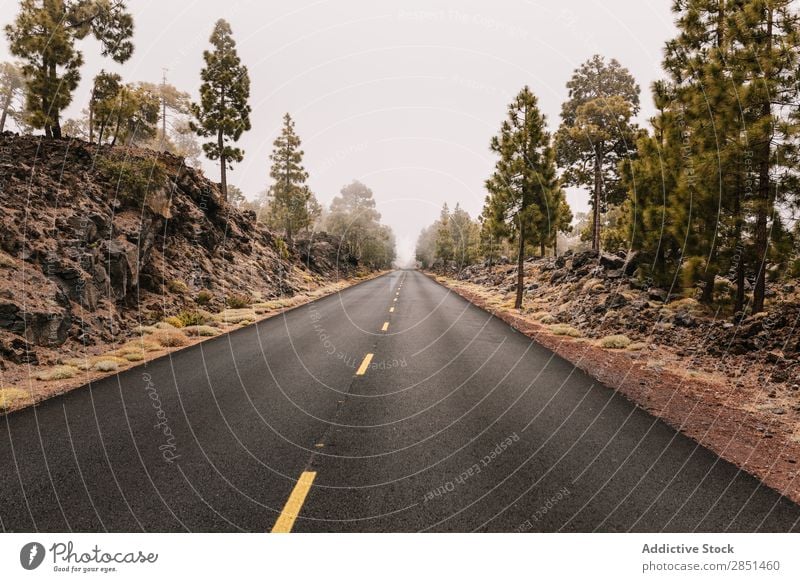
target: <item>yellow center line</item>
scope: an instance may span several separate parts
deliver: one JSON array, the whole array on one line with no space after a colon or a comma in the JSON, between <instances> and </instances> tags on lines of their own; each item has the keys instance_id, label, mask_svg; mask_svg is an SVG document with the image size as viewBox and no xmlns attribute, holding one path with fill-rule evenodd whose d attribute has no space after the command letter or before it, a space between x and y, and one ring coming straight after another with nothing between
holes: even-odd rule
<instances>
[{"instance_id":1,"label":"yellow center line","mask_svg":"<svg viewBox=\"0 0 800 582\"><path fill-rule=\"evenodd\" d=\"M395 310L394 306L393 308L392 306L389 310L390 313L393 313Z\"/></svg>"},{"instance_id":2,"label":"yellow center line","mask_svg":"<svg viewBox=\"0 0 800 582\"><path fill-rule=\"evenodd\" d=\"M397 298L393 298L395 299L392 301L396 302L397 300Z\"/></svg>"},{"instance_id":3,"label":"yellow center line","mask_svg":"<svg viewBox=\"0 0 800 582\"><path fill-rule=\"evenodd\" d=\"M389 326L389 322L385 322L382 327L382 331L387 331Z\"/></svg>"},{"instance_id":4,"label":"yellow center line","mask_svg":"<svg viewBox=\"0 0 800 582\"><path fill-rule=\"evenodd\" d=\"M300 476L287 501L278 519L272 529L272 533L290 533L294 523L299 514L300 510L316 476L316 472L304 471Z\"/></svg>"},{"instance_id":5,"label":"yellow center line","mask_svg":"<svg viewBox=\"0 0 800 582\"><path fill-rule=\"evenodd\" d=\"M361 364L356 373L356 375L364 375L368 368L373 357L373 353L368 353L364 358Z\"/></svg>"}]
</instances>

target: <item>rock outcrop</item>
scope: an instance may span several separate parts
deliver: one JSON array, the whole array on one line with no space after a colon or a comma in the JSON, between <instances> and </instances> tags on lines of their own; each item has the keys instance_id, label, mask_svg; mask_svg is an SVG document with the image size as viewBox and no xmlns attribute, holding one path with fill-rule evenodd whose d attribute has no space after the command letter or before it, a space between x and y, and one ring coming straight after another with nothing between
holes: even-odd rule
<instances>
[{"instance_id":1,"label":"rock outcrop","mask_svg":"<svg viewBox=\"0 0 800 582\"><path fill-rule=\"evenodd\" d=\"M277 249L275 235L255 221L255 215L233 209L220 196L218 186L174 156L141 149L100 146L74 140L56 140L6 134L0 135L0 365L52 360L75 346L84 347L114 341L132 333L135 328L202 303L205 309L222 308L229 296L246 295L262 301L287 296L350 275L357 265L347 257L338 256L338 243L326 235L298 241L296 250ZM133 196L143 179L144 195Z\"/></svg>"}]
</instances>

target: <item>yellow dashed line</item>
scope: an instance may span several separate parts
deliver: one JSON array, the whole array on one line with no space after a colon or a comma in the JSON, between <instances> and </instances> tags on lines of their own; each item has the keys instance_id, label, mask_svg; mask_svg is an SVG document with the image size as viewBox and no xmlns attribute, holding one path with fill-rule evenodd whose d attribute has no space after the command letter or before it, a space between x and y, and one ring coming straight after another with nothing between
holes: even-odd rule
<instances>
[{"instance_id":1,"label":"yellow dashed line","mask_svg":"<svg viewBox=\"0 0 800 582\"><path fill-rule=\"evenodd\" d=\"M272 533L290 533L294 523L299 514L300 510L316 476L316 472L304 471L299 478L286 503L281 514L272 529Z\"/></svg>"},{"instance_id":2,"label":"yellow dashed line","mask_svg":"<svg viewBox=\"0 0 800 582\"><path fill-rule=\"evenodd\" d=\"M381 330L383 331L387 331L389 326L389 322L385 322L383 325Z\"/></svg>"},{"instance_id":3,"label":"yellow dashed line","mask_svg":"<svg viewBox=\"0 0 800 582\"><path fill-rule=\"evenodd\" d=\"M373 357L373 353L368 353L364 358L361 364L356 373L356 375L364 375L368 368Z\"/></svg>"},{"instance_id":4,"label":"yellow dashed line","mask_svg":"<svg viewBox=\"0 0 800 582\"><path fill-rule=\"evenodd\" d=\"M393 313L395 310L394 306L393 308L392 306L389 310L389 313Z\"/></svg>"}]
</instances>

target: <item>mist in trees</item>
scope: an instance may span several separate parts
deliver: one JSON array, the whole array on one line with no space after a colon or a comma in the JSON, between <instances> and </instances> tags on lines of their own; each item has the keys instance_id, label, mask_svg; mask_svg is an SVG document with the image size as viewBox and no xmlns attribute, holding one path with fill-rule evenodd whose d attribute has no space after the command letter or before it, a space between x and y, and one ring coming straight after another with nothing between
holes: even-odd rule
<instances>
[{"instance_id":1,"label":"mist in trees","mask_svg":"<svg viewBox=\"0 0 800 582\"><path fill-rule=\"evenodd\" d=\"M21 70L14 63L4 62L0 64L0 132L4 131L8 120L13 120L19 126L23 126L25 122L24 97L25 79Z\"/></svg>"}]
</instances>

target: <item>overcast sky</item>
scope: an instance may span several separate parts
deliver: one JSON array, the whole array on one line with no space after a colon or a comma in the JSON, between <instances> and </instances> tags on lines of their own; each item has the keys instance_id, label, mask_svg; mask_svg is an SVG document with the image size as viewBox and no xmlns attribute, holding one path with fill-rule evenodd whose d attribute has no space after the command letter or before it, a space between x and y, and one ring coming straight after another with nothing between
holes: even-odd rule
<instances>
[{"instance_id":1,"label":"overcast sky","mask_svg":"<svg viewBox=\"0 0 800 582\"><path fill-rule=\"evenodd\" d=\"M649 85L662 74L660 65L663 43L675 33L668 0L510 0L490 3L483 0L415 0L400 2L341 0L245 0L207 1L128 0L136 24L134 56L123 67L101 57L91 41L81 43L85 58L81 84L65 117L75 116L86 105L91 78L102 68L119 71L127 81L160 81L164 68L170 83L197 96L202 56L215 20L223 17L231 23L241 58L249 69L251 80L252 130L239 141L247 154L228 179L251 197L269 185L268 157L285 111L293 115L303 144L311 188L326 206L344 185L357 178L373 189L384 222L395 230L400 258L410 258L419 230L434 220L443 202L459 203L475 217L480 211L485 194L483 184L495 162L487 144L498 129L510 100L525 83L537 94L552 131L558 126L560 105L567 95L565 84L576 67L594 53L617 58L642 85L642 121L653 114ZM8 24L17 12L18 0L0 0L0 19ZM587 210L586 193L570 190L568 198L575 212ZM218 181L218 168L206 161L206 175ZM10 59L5 39L0 44L0 60Z\"/></svg>"}]
</instances>

